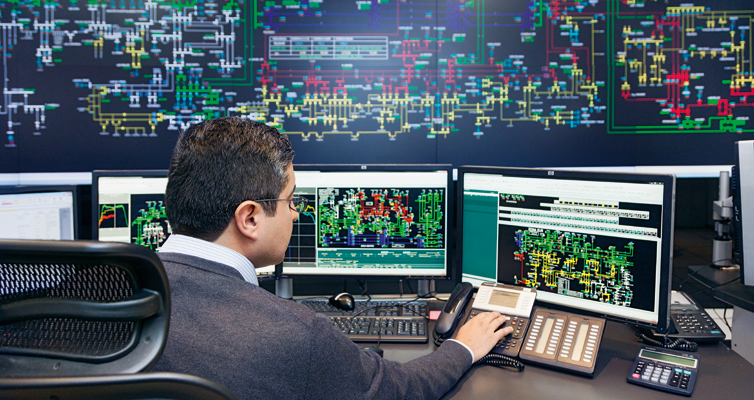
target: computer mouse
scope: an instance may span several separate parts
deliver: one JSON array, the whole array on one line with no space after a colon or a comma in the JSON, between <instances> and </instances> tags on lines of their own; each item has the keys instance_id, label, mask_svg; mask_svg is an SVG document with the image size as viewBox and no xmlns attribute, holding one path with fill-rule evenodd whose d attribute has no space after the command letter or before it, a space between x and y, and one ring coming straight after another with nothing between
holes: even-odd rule
<instances>
[{"instance_id":1,"label":"computer mouse","mask_svg":"<svg viewBox=\"0 0 754 400\"><path fill-rule=\"evenodd\" d=\"M369 346L362 348L362 350L371 351L376 353L381 357L383 357L383 353L384 353L382 349L378 347L372 346Z\"/></svg>"},{"instance_id":2,"label":"computer mouse","mask_svg":"<svg viewBox=\"0 0 754 400\"><path fill-rule=\"evenodd\" d=\"M353 296L346 292L344 292L333 296L328 299L329 303L335 307L342 310L349 311L353 310L355 307L355 301Z\"/></svg>"}]
</instances>

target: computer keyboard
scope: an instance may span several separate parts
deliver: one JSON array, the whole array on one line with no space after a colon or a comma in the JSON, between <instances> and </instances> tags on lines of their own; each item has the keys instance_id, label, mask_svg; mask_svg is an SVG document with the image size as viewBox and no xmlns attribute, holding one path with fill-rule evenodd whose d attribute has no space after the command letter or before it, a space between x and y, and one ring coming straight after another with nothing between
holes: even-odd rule
<instances>
[{"instance_id":1,"label":"computer keyboard","mask_svg":"<svg viewBox=\"0 0 754 400\"><path fill-rule=\"evenodd\" d=\"M333 324L354 342L398 342L415 343L428 341L427 326L428 305L426 301L357 301L353 311L345 311L335 308L326 301L306 300L300 302L315 312L329 316Z\"/></svg>"},{"instance_id":2,"label":"computer keyboard","mask_svg":"<svg viewBox=\"0 0 754 400\"><path fill-rule=\"evenodd\" d=\"M426 317L428 314L427 302L420 300L410 302L402 301L357 301L355 304L355 309L351 311L344 311L336 308L324 300L305 300L300 302L313 311L330 316L417 316Z\"/></svg>"},{"instance_id":3,"label":"computer keyboard","mask_svg":"<svg viewBox=\"0 0 754 400\"><path fill-rule=\"evenodd\" d=\"M329 316L333 325L343 332L354 342L373 342L377 341L386 342L405 342L409 343L428 342L427 327L427 323L424 317L409 316L405 317L387 316L388 317L370 316L364 317L358 316L354 317L346 316Z\"/></svg>"}]
</instances>

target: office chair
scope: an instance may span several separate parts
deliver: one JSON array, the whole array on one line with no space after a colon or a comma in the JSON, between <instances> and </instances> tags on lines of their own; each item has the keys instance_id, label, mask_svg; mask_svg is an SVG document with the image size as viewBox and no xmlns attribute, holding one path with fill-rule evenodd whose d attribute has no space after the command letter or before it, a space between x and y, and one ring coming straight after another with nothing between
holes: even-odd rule
<instances>
[{"instance_id":1,"label":"office chair","mask_svg":"<svg viewBox=\"0 0 754 400\"><path fill-rule=\"evenodd\" d=\"M42 241L0 240L0 398L59 398L114 398L132 399L153 398L186 399L190 398L235 399L234 395L223 386L198 377L168 373L140 373L148 370L157 362L165 346L169 326L170 301L167 277L160 261L154 252L140 246L130 244L82 241Z\"/></svg>"}]
</instances>

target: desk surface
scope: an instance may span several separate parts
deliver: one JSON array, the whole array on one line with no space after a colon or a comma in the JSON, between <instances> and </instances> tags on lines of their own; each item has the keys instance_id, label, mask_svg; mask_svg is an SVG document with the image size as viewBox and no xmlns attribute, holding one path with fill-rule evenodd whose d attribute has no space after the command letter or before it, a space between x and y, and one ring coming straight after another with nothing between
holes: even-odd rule
<instances>
[{"instance_id":1,"label":"desk surface","mask_svg":"<svg viewBox=\"0 0 754 400\"><path fill-rule=\"evenodd\" d=\"M750 312L754 312L754 286L746 286L738 282L733 282L728 284L719 286L713 289L713 296L725 302L734 306L740 307Z\"/></svg>"},{"instance_id":2,"label":"desk surface","mask_svg":"<svg viewBox=\"0 0 754 400\"><path fill-rule=\"evenodd\" d=\"M736 280L740 276L740 272L739 268L724 268L722 269L713 267L709 265L698 265L694 266L689 266L687 269L688 275L709 288L712 288L729 283Z\"/></svg>"},{"instance_id":3,"label":"desk surface","mask_svg":"<svg viewBox=\"0 0 754 400\"><path fill-rule=\"evenodd\" d=\"M489 366L472 367L443 399L523 398L530 399L668 399L685 397L628 383L627 376L641 345L635 337L635 327L608 321L599 354L595 377L589 378L527 364L523 373ZM704 399L731 399L750 398L754 392L754 366L722 343L699 346L700 367L698 380L691 398ZM382 344L385 359L406 362L434 351L435 347L431 342L426 344Z\"/></svg>"}]
</instances>

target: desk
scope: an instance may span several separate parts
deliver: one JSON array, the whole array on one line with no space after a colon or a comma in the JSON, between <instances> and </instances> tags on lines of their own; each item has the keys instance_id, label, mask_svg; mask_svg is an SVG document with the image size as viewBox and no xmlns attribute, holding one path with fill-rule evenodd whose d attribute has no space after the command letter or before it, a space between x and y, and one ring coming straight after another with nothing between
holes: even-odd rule
<instances>
[{"instance_id":1,"label":"desk","mask_svg":"<svg viewBox=\"0 0 754 400\"><path fill-rule=\"evenodd\" d=\"M754 287L742 285L738 279L740 275L740 268L729 268L719 269L706 266L688 266L689 275L704 285L712 289L713 297L728 304L732 305L734 309L731 330L731 343L733 350L754 364Z\"/></svg>"},{"instance_id":2,"label":"desk","mask_svg":"<svg viewBox=\"0 0 754 400\"><path fill-rule=\"evenodd\" d=\"M713 296L718 299L734 306L733 320L731 329L732 341L732 348L739 354L750 362L754 362L754 287L750 286L745 286L738 282L733 282L728 284L715 287L713 291Z\"/></svg>"},{"instance_id":3,"label":"desk","mask_svg":"<svg viewBox=\"0 0 754 400\"><path fill-rule=\"evenodd\" d=\"M740 276L740 268L723 268L723 269L712 267L708 265L703 265L701 266L689 266L687 269L688 275L707 287L712 288L734 281Z\"/></svg>"},{"instance_id":4,"label":"desk","mask_svg":"<svg viewBox=\"0 0 754 400\"><path fill-rule=\"evenodd\" d=\"M489 366L472 367L443 399L549 399L553 400L570 399L680 399L684 397L628 383L627 376L641 345L634 336L635 328L626 325L608 321L602 342L594 378L589 378L527 364L523 373ZM751 398L754 391L754 366L723 344L702 345L697 353L701 356L699 377L691 398L704 399L736 399ZM405 362L430 353L436 348L431 342L426 344L381 344L386 359Z\"/></svg>"}]
</instances>

